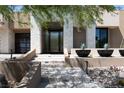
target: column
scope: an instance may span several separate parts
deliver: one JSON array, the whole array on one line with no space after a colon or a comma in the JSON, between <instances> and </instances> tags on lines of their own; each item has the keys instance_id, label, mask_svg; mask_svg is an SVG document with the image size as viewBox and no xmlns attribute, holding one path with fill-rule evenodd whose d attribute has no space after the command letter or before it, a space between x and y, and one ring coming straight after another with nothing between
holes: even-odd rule
<instances>
[{"instance_id":1,"label":"column","mask_svg":"<svg viewBox=\"0 0 124 93\"><path fill-rule=\"evenodd\" d=\"M72 47L73 49L73 23L72 18L71 20L68 16L66 21L65 19L64 26L64 32L63 30L64 34L64 48L67 48L69 52L71 49Z\"/></svg>"},{"instance_id":2,"label":"column","mask_svg":"<svg viewBox=\"0 0 124 93\"><path fill-rule=\"evenodd\" d=\"M41 53L42 48L41 50L42 47L41 42L41 26L36 22L35 18L31 15L30 17L31 23L31 29L30 33L31 43L31 49L36 49L36 53Z\"/></svg>"},{"instance_id":3,"label":"column","mask_svg":"<svg viewBox=\"0 0 124 93\"><path fill-rule=\"evenodd\" d=\"M96 39L95 35L96 37L96 25L92 25L91 27L87 28L86 33L86 44L88 48L95 48L96 46L96 42L95 37Z\"/></svg>"}]
</instances>

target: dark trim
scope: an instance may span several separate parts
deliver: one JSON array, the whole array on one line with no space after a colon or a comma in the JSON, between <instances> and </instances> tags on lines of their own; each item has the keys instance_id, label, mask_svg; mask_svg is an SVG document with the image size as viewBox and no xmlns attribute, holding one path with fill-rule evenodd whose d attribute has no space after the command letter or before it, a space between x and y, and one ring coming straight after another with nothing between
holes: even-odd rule
<instances>
[{"instance_id":1,"label":"dark trim","mask_svg":"<svg viewBox=\"0 0 124 93\"><path fill-rule=\"evenodd\" d=\"M48 40L48 51L50 51L50 47L51 41L50 40L51 36L49 31L48 34L49 35L48 38L49 42ZM46 41L46 40L45 39L45 41Z\"/></svg>"},{"instance_id":2,"label":"dark trim","mask_svg":"<svg viewBox=\"0 0 124 93\"><path fill-rule=\"evenodd\" d=\"M58 42L59 46L59 50L60 52L61 44L61 40L60 39L61 35L60 34L62 32L59 32L58 39L59 39Z\"/></svg>"},{"instance_id":3,"label":"dark trim","mask_svg":"<svg viewBox=\"0 0 124 93\"><path fill-rule=\"evenodd\" d=\"M53 32L58 32L58 31L62 32L64 30L62 29L48 29L48 31Z\"/></svg>"}]
</instances>

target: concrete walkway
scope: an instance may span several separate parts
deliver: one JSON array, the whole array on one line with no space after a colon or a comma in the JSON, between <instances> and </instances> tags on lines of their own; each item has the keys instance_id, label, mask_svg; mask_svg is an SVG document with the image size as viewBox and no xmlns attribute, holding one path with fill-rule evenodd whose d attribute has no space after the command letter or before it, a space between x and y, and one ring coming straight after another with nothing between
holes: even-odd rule
<instances>
[{"instance_id":1,"label":"concrete walkway","mask_svg":"<svg viewBox=\"0 0 124 93\"><path fill-rule=\"evenodd\" d=\"M8 59L12 56L9 54L0 54L0 61L5 61L3 60ZM13 57L16 57L17 58L21 56L23 54L13 54L12 58Z\"/></svg>"},{"instance_id":2,"label":"concrete walkway","mask_svg":"<svg viewBox=\"0 0 124 93\"><path fill-rule=\"evenodd\" d=\"M38 54L37 57L36 57L31 61L33 62L37 62L35 61L40 62L42 63L40 64L48 67L51 66L56 66L54 65L59 66L63 66L65 61L64 55L62 54Z\"/></svg>"},{"instance_id":3,"label":"concrete walkway","mask_svg":"<svg viewBox=\"0 0 124 93\"><path fill-rule=\"evenodd\" d=\"M64 61L64 55L62 54L38 54L37 57L32 61Z\"/></svg>"}]
</instances>

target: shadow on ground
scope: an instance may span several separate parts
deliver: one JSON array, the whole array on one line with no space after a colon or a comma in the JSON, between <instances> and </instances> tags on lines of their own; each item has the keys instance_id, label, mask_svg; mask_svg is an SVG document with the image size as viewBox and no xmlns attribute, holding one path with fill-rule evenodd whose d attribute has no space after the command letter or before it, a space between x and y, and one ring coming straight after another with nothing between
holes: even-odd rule
<instances>
[{"instance_id":1,"label":"shadow on ground","mask_svg":"<svg viewBox=\"0 0 124 93\"><path fill-rule=\"evenodd\" d=\"M45 77L41 77L41 83L39 87L40 88L45 88L49 83L49 78Z\"/></svg>"}]
</instances>

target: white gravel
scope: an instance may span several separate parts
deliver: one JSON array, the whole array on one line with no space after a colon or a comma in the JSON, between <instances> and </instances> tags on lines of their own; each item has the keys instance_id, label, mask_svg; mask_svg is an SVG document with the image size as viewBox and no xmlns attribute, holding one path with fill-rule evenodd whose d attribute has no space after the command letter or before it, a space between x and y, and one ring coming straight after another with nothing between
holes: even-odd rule
<instances>
[{"instance_id":1,"label":"white gravel","mask_svg":"<svg viewBox=\"0 0 124 93\"><path fill-rule=\"evenodd\" d=\"M40 87L53 88L75 88L73 87L78 88L83 88L81 87L86 88L84 87L89 88L87 87L92 88L96 88L101 87L95 82L91 81L91 79L83 70L79 68L61 67L53 67L55 68L49 67L50 68L46 67L47 68L43 67L42 70L42 75L41 73L42 78L44 78L41 82L41 83ZM49 82L44 82L45 77L48 81Z\"/></svg>"},{"instance_id":2,"label":"white gravel","mask_svg":"<svg viewBox=\"0 0 124 93\"><path fill-rule=\"evenodd\" d=\"M88 74L88 75L81 69L78 67L73 68L69 67L54 67L42 66L41 71L42 71L41 75L42 77L41 81L41 85L38 87L51 88L113 88L124 87L119 85L118 86L119 74L120 72L124 71L124 67L111 67L99 68L95 68L89 69Z\"/></svg>"}]
</instances>

